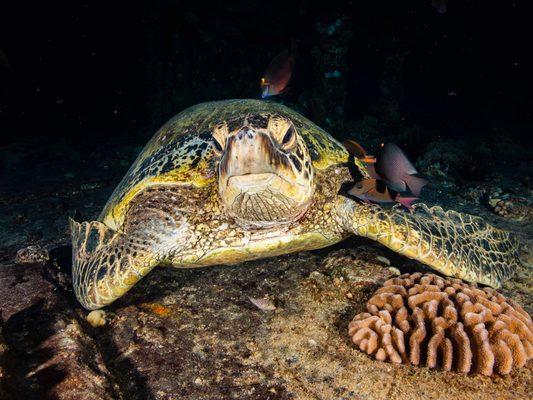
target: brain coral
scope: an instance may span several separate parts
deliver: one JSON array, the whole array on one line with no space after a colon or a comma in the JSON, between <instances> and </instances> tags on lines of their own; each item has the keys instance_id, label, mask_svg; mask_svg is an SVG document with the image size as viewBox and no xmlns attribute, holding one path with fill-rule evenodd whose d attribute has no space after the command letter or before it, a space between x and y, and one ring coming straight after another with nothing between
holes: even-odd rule
<instances>
[{"instance_id":1,"label":"brain coral","mask_svg":"<svg viewBox=\"0 0 533 400\"><path fill-rule=\"evenodd\" d=\"M475 285L468 285L457 279L444 278L431 274L416 273L403 275L386 281L367 303L367 312L358 314L349 325L349 334L356 345L363 351L381 361L427 366L433 368L439 365L446 371L453 370L464 373L473 372L489 375L494 373L507 374L515 367L520 367L533 357L533 324L530 316L514 301L489 288L480 289Z\"/></svg>"}]
</instances>

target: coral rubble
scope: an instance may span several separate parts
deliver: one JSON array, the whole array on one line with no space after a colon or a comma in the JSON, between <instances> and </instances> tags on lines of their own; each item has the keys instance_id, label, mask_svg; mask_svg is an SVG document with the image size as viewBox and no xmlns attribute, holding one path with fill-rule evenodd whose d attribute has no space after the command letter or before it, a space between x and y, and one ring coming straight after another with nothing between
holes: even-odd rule
<instances>
[{"instance_id":1,"label":"coral rubble","mask_svg":"<svg viewBox=\"0 0 533 400\"><path fill-rule=\"evenodd\" d=\"M522 367L533 355L533 325L531 317L515 302L492 289L467 284L457 279L445 278L432 274L414 273L387 280L367 303L367 312L358 314L349 325L349 335L358 348L379 360L415 365L426 365L431 368L440 366L447 371L453 370L464 373L474 372L486 375L499 374L509 374L513 368Z\"/></svg>"},{"instance_id":2,"label":"coral rubble","mask_svg":"<svg viewBox=\"0 0 533 400\"><path fill-rule=\"evenodd\" d=\"M47 250L38 246L33 245L20 249L17 253L14 261L18 264L36 264L43 263L49 260L49 255Z\"/></svg>"}]
</instances>

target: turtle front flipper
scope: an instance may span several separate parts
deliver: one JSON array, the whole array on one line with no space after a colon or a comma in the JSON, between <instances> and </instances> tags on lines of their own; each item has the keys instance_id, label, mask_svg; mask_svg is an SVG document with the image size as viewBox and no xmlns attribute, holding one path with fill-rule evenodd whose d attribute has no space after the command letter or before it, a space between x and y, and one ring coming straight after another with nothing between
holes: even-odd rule
<instances>
[{"instance_id":1,"label":"turtle front flipper","mask_svg":"<svg viewBox=\"0 0 533 400\"><path fill-rule=\"evenodd\" d=\"M497 229L488 224L478 217L453 211L445 211L440 207L429 207L424 204L417 204L411 214L397 207L387 210L375 204L362 204L345 198L340 212L343 228L360 236L370 238L405 256L417 260L446 275L499 288L503 281L510 277L515 267L519 265L518 252L518 241L508 232Z\"/></svg>"},{"instance_id":2,"label":"turtle front flipper","mask_svg":"<svg viewBox=\"0 0 533 400\"><path fill-rule=\"evenodd\" d=\"M80 223L70 220L72 243L72 269L74 290L79 301L86 309L96 309L109 304L126 293L130 288L157 265L167 260L172 255L185 249L191 242L191 235L187 221L183 213L168 200L165 195L156 191L138 197L140 201L132 202L120 233L102 223L95 221ZM156 201L161 202L161 207L153 207Z\"/></svg>"},{"instance_id":3,"label":"turtle front flipper","mask_svg":"<svg viewBox=\"0 0 533 400\"><path fill-rule=\"evenodd\" d=\"M144 245L142 241L113 230L102 223L97 221L79 223L71 219L70 224L72 240L72 265L73 285L76 296L80 303L87 309L96 309L109 304L127 292L132 286L149 272L160 261L149 246Z\"/></svg>"}]
</instances>

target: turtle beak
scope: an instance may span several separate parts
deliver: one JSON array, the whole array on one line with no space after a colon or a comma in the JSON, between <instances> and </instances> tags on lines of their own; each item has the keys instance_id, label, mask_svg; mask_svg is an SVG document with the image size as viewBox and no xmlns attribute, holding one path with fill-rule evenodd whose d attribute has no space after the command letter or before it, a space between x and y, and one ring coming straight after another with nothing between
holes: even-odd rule
<instances>
[{"instance_id":1,"label":"turtle beak","mask_svg":"<svg viewBox=\"0 0 533 400\"><path fill-rule=\"evenodd\" d=\"M312 190L309 188L302 188L298 185L296 177L289 163L287 155L277 150L268 133L245 126L235 133L228 137L225 150L219 165L219 193L230 214L245 223L251 223L259 227L271 226L286 220L292 220L306 210ZM270 204L270 209L266 209L264 204Z\"/></svg>"},{"instance_id":2,"label":"turtle beak","mask_svg":"<svg viewBox=\"0 0 533 400\"><path fill-rule=\"evenodd\" d=\"M265 135L248 127L243 127L234 135L229 138L227 144L226 151L221 162L220 170L221 175L229 179L234 176L239 176L252 174L271 173L275 173L275 168L270 161L272 160L273 147L269 138Z\"/></svg>"}]
</instances>

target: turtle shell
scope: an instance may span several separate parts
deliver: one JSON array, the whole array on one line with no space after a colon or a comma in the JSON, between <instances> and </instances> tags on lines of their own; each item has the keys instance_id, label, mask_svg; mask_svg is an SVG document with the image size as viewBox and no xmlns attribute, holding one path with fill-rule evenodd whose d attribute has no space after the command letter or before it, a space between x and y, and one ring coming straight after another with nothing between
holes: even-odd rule
<instances>
[{"instance_id":1,"label":"turtle shell","mask_svg":"<svg viewBox=\"0 0 533 400\"><path fill-rule=\"evenodd\" d=\"M184 110L161 127L147 144L128 171L109 199L99 219L112 229L120 230L129 203L139 192L152 185L169 184L178 184L199 187L216 184L217 166L218 157L214 150L214 140L211 133L216 124L227 122L231 131L244 122L245 118L260 118L276 114L290 119L306 143L315 169L317 173L333 165L348 163L349 155L345 148L326 132L303 116L287 107L274 102L246 99L202 103Z\"/></svg>"}]
</instances>

